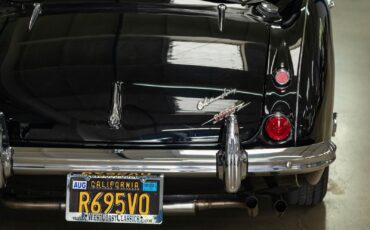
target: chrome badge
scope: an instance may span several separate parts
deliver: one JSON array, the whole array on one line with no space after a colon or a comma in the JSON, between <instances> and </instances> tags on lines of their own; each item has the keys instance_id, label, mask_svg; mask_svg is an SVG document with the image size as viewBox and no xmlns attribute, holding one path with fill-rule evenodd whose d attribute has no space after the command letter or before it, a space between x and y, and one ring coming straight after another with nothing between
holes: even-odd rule
<instances>
[{"instance_id":1,"label":"chrome badge","mask_svg":"<svg viewBox=\"0 0 370 230\"><path fill-rule=\"evenodd\" d=\"M207 97L197 103L197 108L198 110L202 110L207 106L218 100L223 99L228 96L232 94L235 94L237 90L235 89L224 89L224 92L220 95L216 97L207 98Z\"/></svg>"},{"instance_id":2,"label":"chrome badge","mask_svg":"<svg viewBox=\"0 0 370 230\"><path fill-rule=\"evenodd\" d=\"M122 93L123 87L123 82L118 81L113 84L113 88L112 103L111 112L108 121L109 126L114 129L118 129L121 127L122 111L122 97L123 97Z\"/></svg>"},{"instance_id":3,"label":"chrome badge","mask_svg":"<svg viewBox=\"0 0 370 230\"><path fill-rule=\"evenodd\" d=\"M232 114L241 110L250 104L250 102L247 103L243 102L236 105L234 105L222 111L217 114L214 115L212 119L209 120L202 124L202 126L206 125L207 124L213 122L211 123L215 124L223 120L228 117Z\"/></svg>"}]
</instances>

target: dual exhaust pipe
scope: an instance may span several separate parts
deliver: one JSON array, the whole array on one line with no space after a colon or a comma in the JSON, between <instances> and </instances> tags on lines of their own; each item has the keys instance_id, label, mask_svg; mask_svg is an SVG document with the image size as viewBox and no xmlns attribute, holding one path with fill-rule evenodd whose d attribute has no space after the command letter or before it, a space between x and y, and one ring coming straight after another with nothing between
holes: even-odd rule
<instances>
[{"instance_id":1,"label":"dual exhaust pipe","mask_svg":"<svg viewBox=\"0 0 370 230\"><path fill-rule=\"evenodd\" d=\"M245 198L244 202L240 201L208 201L196 200L188 202L175 203L163 204L163 210L165 215L194 215L202 211L220 209L247 209L247 214L251 217L256 217L259 211L258 204L258 199L254 196L249 196ZM65 202L49 201L42 201L32 200L26 201L6 199L0 199L2 205L6 207L11 209L22 210L29 210L52 211L64 211L66 207ZM287 204L284 200L280 199L276 199L273 203L273 207L275 211L277 216L282 216L287 208Z\"/></svg>"},{"instance_id":2,"label":"dual exhaust pipe","mask_svg":"<svg viewBox=\"0 0 370 230\"><path fill-rule=\"evenodd\" d=\"M258 201L256 197L254 196L250 196L246 198L245 203L248 213L249 216L252 217L256 217L258 214L259 210L258 205ZM283 216L283 215L287 209L288 205L286 201L281 198L277 199L274 196L273 199L273 209L275 212L276 216L280 217Z\"/></svg>"}]
</instances>

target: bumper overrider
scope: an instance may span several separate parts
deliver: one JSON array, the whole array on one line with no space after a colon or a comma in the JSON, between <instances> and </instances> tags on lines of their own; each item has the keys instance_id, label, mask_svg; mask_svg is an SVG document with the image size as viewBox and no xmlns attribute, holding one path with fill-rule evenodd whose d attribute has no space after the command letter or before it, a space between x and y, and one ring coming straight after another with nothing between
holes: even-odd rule
<instances>
[{"instance_id":1,"label":"bumper overrider","mask_svg":"<svg viewBox=\"0 0 370 230\"><path fill-rule=\"evenodd\" d=\"M249 149L242 149L240 144L238 123L235 115L230 115L225 122L224 148L218 151L214 150L178 149L174 150L165 149L141 150L80 149L60 148L12 147L1 144L0 188L6 187L6 179L14 175L65 175L71 172L82 172L86 171L101 172L121 172L163 174L167 177L177 176L182 177L218 177L224 181L227 193L236 193L239 189L243 180L248 176L285 175L291 175L304 174L321 170L331 164L335 159L336 146L330 141L305 146L281 148ZM4 137L4 126L0 131Z\"/></svg>"}]
</instances>

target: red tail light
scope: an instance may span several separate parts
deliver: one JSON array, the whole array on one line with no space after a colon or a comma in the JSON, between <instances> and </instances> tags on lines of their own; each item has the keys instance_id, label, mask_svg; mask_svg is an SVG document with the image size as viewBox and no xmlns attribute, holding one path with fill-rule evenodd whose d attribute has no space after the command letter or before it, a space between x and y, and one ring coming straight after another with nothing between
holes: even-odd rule
<instances>
[{"instance_id":1,"label":"red tail light","mask_svg":"<svg viewBox=\"0 0 370 230\"><path fill-rule=\"evenodd\" d=\"M281 86L285 86L289 83L290 79L290 75L288 71L282 68L283 69L279 69L276 73L274 78L276 83L278 84L276 85L283 87Z\"/></svg>"},{"instance_id":2,"label":"red tail light","mask_svg":"<svg viewBox=\"0 0 370 230\"><path fill-rule=\"evenodd\" d=\"M269 117L265 124L265 130L267 134L272 140L277 141L281 141L287 139L290 135L292 131L292 126L288 118L281 114L276 114L270 117Z\"/></svg>"}]
</instances>

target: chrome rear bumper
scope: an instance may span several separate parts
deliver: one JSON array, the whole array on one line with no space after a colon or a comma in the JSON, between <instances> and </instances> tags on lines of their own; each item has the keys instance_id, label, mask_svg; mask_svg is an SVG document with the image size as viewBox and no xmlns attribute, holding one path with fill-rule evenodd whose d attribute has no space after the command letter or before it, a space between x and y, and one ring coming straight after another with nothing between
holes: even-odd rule
<instances>
[{"instance_id":1,"label":"chrome rear bumper","mask_svg":"<svg viewBox=\"0 0 370 230\"><path fill-rule=\"evenodd\" d=\"M225 132L224 147L220 150L153 150L118 150L94 149L50 148L5 147L0 142L0 188L5 187L6 179L12 175L63 175L73 172L91 171L96 172L130 172L160 174L167 176L196 177L217 177L225 181L225 190L230 193L235 193L239 190L242 181L249 175L290 175L307 173L320 170L326 167L335 160L336 147L331 141L319 143L307 146L270 149L242 149L239 140L239 129L236 116L232 114L225 121Z\"/></svg>"},{"instance_id":2,"label":"chrome rear bumper","mask_svg":"<svg viewBox=\"0 0 370 230\"><path fill-rule=\"evenodd\" d=\"M12 159L12 164L8 164L12 169L13 175L64 175L70 172L93 171L135 172L156 173L163 174L167 176L200 177L215 177L217 172L216 161L217 150L126 150L120 154L110 150L84 149L52 148L33 148L15 147ZM253 149L245 150L248 154L248 175L262 175L277 174L281 175L300 174L316 171L326 167L335 160L335 156L336 146L331 142L325 142L307 146L271 149Z\"/></svg>"}]
</instances>

